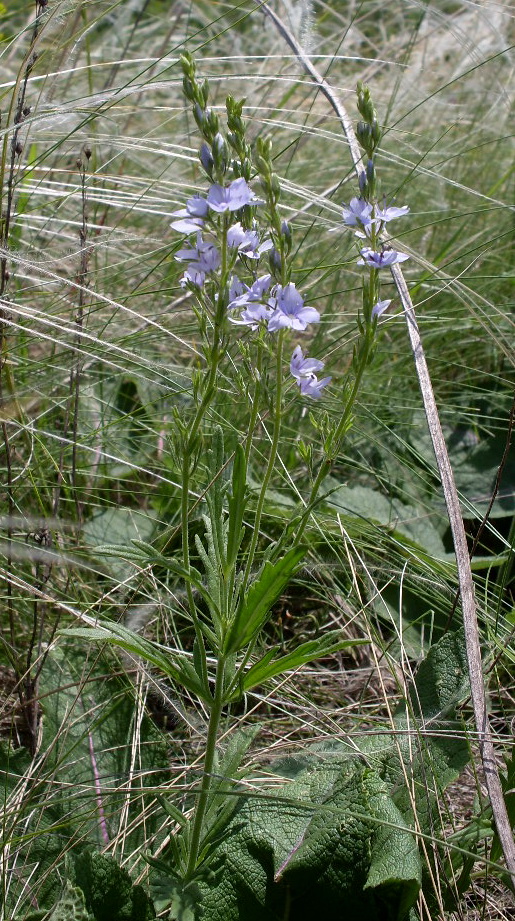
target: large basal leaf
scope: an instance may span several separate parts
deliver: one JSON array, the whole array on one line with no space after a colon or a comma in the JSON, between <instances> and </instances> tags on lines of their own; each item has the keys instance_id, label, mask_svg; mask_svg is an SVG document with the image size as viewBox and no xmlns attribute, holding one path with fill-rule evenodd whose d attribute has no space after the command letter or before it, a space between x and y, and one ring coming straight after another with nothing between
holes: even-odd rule
<instances>
[{"instance_id":1,"label":"large basal leaf","mask_svg":"<svg viewBox=\"0 0 515 921\"><path fill-rule=\"evenodd\" d=\"M75 887L67 880L63 892L54 906L48 918L48 921L96 921L95 916L87 911L83 892L79 887ZM32 921L30 914L26 921Z\"/></svg>"},{"instance_id":2,"label":"large basal leaf","mask_svg":"<svg viewBox=\"0 0 515 921\"><path fill-rule=\"evenodd\" d=\"M402 921L409 918L421 885L422 869L416 834L432 835L441 792L456 778L469 758L469 751L454 712L456 704L468 694L463 630L440 639L422 664L407 699L395 716L393 731L368 732L351 740L316 746L268 767L279 782L252 795L242 794L238 806L220 837L219 845L198 884L203 895L194 917L203 921L283 921L311 921L315 917L356 921Z\"/></svg>"},{"instance_id":3,"label":"large basal leaf","mask_svg":"<svg viewBox=\"0 0 515 921\"><path fill-rule=\"evenodd\" d=\"M328 765L314 758L312 767L301 771L294 781L274 790L267 798L245 798L237 811L219 847L215 863L210 866L210 879L199 882L203 897L198 917L205 921L273 921L284 918L288 906L290 921L309 921L318 915L333 919L345 917L345 921L383 921L403 918L415 900L420 886L421 867L415 838L391 799L387 786L378 775L359 761L342 757Z\"/></svg>"},{"instance_id":4,"label":"large basal leaf","mask_svg":"<svg viewBox=\"0 0 515 921\"><path fill-rule=\"evenodd\" d=\"M83 840L101 848L120 832L120 822L131 824L143 810L146 801L145 788L168 780L169 768L166 744L149 718L145 716L136 724L134 700L125 685L109 677L98 658L90 667L79 649L64 645L51 650L41 676L40 687L43 715L43 732L42 751L46 751L45 764L50 773L57 772L60 784L50 787L52 803L61 816L63 833L69 822L69 835L76 835L80 829ZM145 830L135 821L127 832L126 844L137 846L153 826L153 820L149 814ZM134 758L133 746L137 748L137 771L130 766ZM131 774L134 793L125 799L130 790L126 783ZM124 788L125 794L121 796L117 788Z\"/></svg>"},{"instance_id":5,"label":"large basal leaf","mask_svg":"<svg viewBox=\"0 0 515 921\"><path fill-rule=\"evenodd\" d=\"M394 718L394 734L387 733L356 740L356 745L369 762L392 787L393 800L405 816L424 833L430 834L434 831L433 820L434 812L446 787L457 779L470 758L466 730L455 714L456 705L467 698L469 691L464 632L461 628L455 633L446 634L432 648L420 666L413 685L409 689L408 700L398 708ZM406 777L413 778L408 790L406 783Z\"/></svg>"},{"instance_id":6,"label":"large basal leaf","mask_svg":"<svg viewBox=\"0 0 515 921\"><path fill-rule=\"evenodd\" d=\"M67 854L85 846L101 848L123 836L127 852L135 850L160 828L162 814L155 807L155 786L169 781L169 761L167 745L148 717L141 715L136 719L134 699L125 682L110 676L110 669L96 653L90 660L77 645L64 644L49 651L39 681L42 734L36 766L32 766L29 780L24 782L23 774L32 760L21 750L11 754L4 750L0 769L9 773L8 793L12 793L13 808L6 809L3 830L5 841L15 842L10 853L15 864L5 866L11 882L7 894L7 911L22 918L36 898L41 911L56 908L62 892L64 863Z\"/></svg>"},{"instance_id":7,"label":"large basal leaf","mask_svg":"<svg viewBox=\"0 0 515 921\"><path fill-rule=\"evenodd\" d=\"M515 511L515 452L510 452L503 467L503 476L493 505L490 509L490 501L492 497L500 463L506 448L506 433L495 434L462 425L452 428L446 424L444 431L451 463L457 488L466 501L465 517L475 517L481 519L488 509L489 517L493 519L513 515ZM424 414L420 412L414 414L411 429L411 439L419 455L431 466L435 466L433 449ZM499 405L493 402L484 408L485 417L492 415L500 416ZM506 419L510 413L506 406Z\"/></svg>"},{"instance_id":8,"label":"large basal leaf","mask_svg":"<svg viewBox=\"0 0 515 921\"><path fill-rule=\"evenodd\" d=\"M105 545L117 545L121 548L130 546L132 540L149 540L156 529L156 523L151 514L128 508L109 508L101 511L85 522L83 529L83 536L86 543L100 557L115 579L122 581L134 574L134 566L121 556L115 557L114 555L106 556L97 549Z\"/></svg>"},{"instance_id":9,"label":"large basal leaf","mask_svg":"<svg viewBox=\"0 0 515 921\"><path fill-rule=\"evenodd\" d=\"M93 852L86 852L72 856L73 880L83 892L86 906L96 921L152 921L155 917L154 906L141 885L134 885L127 870L119 865L113 857Z\"/></svg>"}]
</instances>

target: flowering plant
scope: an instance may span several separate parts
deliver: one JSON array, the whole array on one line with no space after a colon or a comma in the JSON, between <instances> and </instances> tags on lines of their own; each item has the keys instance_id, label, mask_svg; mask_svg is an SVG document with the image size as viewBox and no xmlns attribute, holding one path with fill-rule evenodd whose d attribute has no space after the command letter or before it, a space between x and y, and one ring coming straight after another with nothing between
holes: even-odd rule
<instances>
[{"instance_id":1,"label":"flowering plant","mask_svg":"<svg viewBox=\"0 0 515 921\"><path fill-rule=\"evenodd\" d=\"M310 477L309 496L302 496L279 536L262 547L262 522L271 484L280 466L280 446L285 416L296 400L324 401L333 377L324 374L324 360L308 355L297 341L286 359L287 344L323 321L318 308L307 302L294 279L293 230L280 213L281 184L273 168L271 141L258 139L254 153L246 140L243 103L227 97L227 134L222 132L219 116L208 106L209 86L198 81L193 58L183 54L184 91L202 136L199 158L210 184L206 194L193 194L173 215L172 230L187 237L174 251L175 260L186 265L180 282L190 300L201 343L201 366L192 373L191 411L174 412L170 446L180 491L181 561L159 554L160 563L183 581L195 641L191 656L177 649L169 661L161 649L120 627L102 624L96 634L162 667L166 674L201 701L208 718L202 776L190 816L169 805L169 813L181 830L169 836L174 865L168 874L183 895L210 871L211 845L231 813L235 800L221 797L253 737L247 733L225 769L219 772L218 741L226 709L255 686L315 658L365 640L345 640L339 630L328 631L285 654L280 644L262 652L258 642L274 605L306 556L305 532L328 475L351 425L357 395L372 356L378 317L391 302L379 297L380 269L408 257L385 246L382 234L390 221L405 214L408 209L377 206L374 155L379 138L375 116L365 89L358 90L358 105L366 120L362 132L369 161L359 195L344 207L343 221L367 241L358 262L369 270L363 286L363 312L348 372L333 398L332 412L309 413L321 443L318 452L298 441L299 454ZM221 429L214 421L220 413L220 380L229 375L241 394L246 418L240 422L241 435L228 452ZM252 490L250 471L253 451L260 429L267 435L266 462L260 483ZM205 527L204 539L192 534L191 513L201 502ZM156 557L140 541L134 551L141 565Z\"/></svg>"},{"instance_id":2,"label":"flowering plant","mask_svg":"<svg viewBox=\"0 0 515 921\"><path fill-rule=\"evenodd\" d=\"M256 568L262 514L276 465L285 410L286 374L295 382L301 400L321 401L333 377L324 374L324 360L308 355L297 341L287 364L283 357L288 338L303 335L322 320L318 308L307 302L293 278L293 231L280 214L281 183L274 171L270 140L258 139L254 153L246 140L243 103L227 97L227 135L223 133L218 115L208 106L208 85L198 81L193 58L183 54L184 89L202 136L199 158L210 184L206 194L196 194L173 214L172 229L193 240L175 251L175 259L186 264L180 284L190 293L203 343L205 370L194 378L195 412L188 425L177 417L176 453L181 469L183 570L196 637L196 662L210 716L202 784L190 830L184 839L184 858L177 857L185 881L192 879L201 867L206 817L212 809L212 776L223 706L257 681L281 672L280 660L270 665L270 655L246 669L275 599L307 552L301 541L320 491L352 421L352 409L365 371L371 359L378 318L391 302L380 298L379 276L382 269L409 257L383 244L383 234L390 221L407 213L409 208L377 205L374 157L379 138L376 116L365 88L358 88L358 106L364 117L361 132L369 162L359 195L343 208L343 220L366 245L361 245L359 263L369 269L363 296L363 316L349 374L333 417L311 414L311 419L323 438L319 457L301 442L298 447L311 475L311 493L292 517L281 538L267 548L264 563ZM209 429L208 420L225 354L236 345L249 375L241 384L247 396L251 384L250 408L242 443L234 450L232 486L225 512L219 476L226 462L221 434L216 434L207 484L206 547L197 539L197 548L205 568L209 592L202 591L212 621L206 625L191 588L202 579L191 564L189 528L190 480L200 458L199 441ZM247 476L257 424L266 412L271 421L268 456L263 478L251 511ZM310 646L309 657L317 656L328 641L339 645L343 640L325 635ZM209 683L206 644L210 645L217 662L213 691ZM253 522L245 543L244 512ZM302 645L297 652L304 661Z\"/></svg>"}]
</instances>

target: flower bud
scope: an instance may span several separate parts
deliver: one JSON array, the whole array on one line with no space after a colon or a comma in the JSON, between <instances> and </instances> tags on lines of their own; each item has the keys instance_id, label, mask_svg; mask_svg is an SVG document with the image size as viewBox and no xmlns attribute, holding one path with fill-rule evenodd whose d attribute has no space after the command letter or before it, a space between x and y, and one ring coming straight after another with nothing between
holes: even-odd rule
<instances>
[{"instance_id":1,"label":"flower bud","mask_svg":"<svg viewBox=\"0 0 515 921\"><path fill-rule=\"evenodd\" d=\"M259 156L264 158L264 160L269 162L271 158L272 142L270 138L262 139L264 138L257 138L257 149Z\"/></svg>"},{"instance_id":2,"label":"flower bud","mask_svg":"<svg viewBox=\"0 0 515 921\"><path fill-rule=\"evenodd\" d=\"M209 94L209 84L207 79L205 79L202 84L202 85L198 87L198 94L199 98L203 100L204 109L207 105Z\"/></svg>"},{"instance_id":3,"label":"flower bud","mask_svg":"<svg viewBox=\"0 0 515 921\"><path fill-rule=\"evenodd\" d=\"M215 136L219 130L219 119L215 112L209 108L204 111L204 123L203 130L204 136L208 139Z\"/></svg>"},{"instance_id":4,"label":"flower bud","mask_svg":"<svg viewBox=\"0 0 515 921\"><path fill-rule=\"evenodd\" d=\"M246 157L241 161L240 168L241 175L245 178L247 182L250 180L253 171L252 166L252 162L250 158Z\"/></svg>"},{"instance_id":5,"label":"flower bud","mask_svg":"<svg viewBox=\"0 0 515 921\"><path fill-rule=\"evenodd\" d=\"M224 138L220 132L217 132L213 140L212 147L212 152L214 163L217 169L223 173L226 171L228 162L229 154L227 145Z\"/></svg>"},{"instance_id":6,"label":"flower bud","mask_svg":"<svg viewBox=\"0 0 515 921\"><path fill-rule=\"evenodd\" d=\"M374 162L372 159L369 159L367 163L366 169L367 185L368 194L369 198L375 197L377 187L376 174Z\"/></svg>"},{"instance_id":7,"label":"flower bud","mask_svg":"<svg viewBox=\"0 0 515 921\"><path fill-rule=\"evenodd\" d=\"M275 276L280 276L282 269L282 261L281 256L275 245L269 252L269 264L271 272Z\"/></svg>"},{"instance_id":8,"label":"flower bud","mask_svg":"<svg viewBox=\"0 0 515 921\"><path fill-rule=\"evenodd\" d=\"M199 158L202 165L209 178L212 180L213 176L214 160L209 147L207 143L203 142L200 149L199 154Z\"/></svg>"},{"instance_id":9,"label":"flower bud","mask_svg":"<svg viewBox=\"0 0 515 921\"><path fill-rule=\"evenodd\" d=\"M186 98L192 102L195 102L196 98L195 88L194 84L190 78L186 74L183 78L183 92Z\"/></svg>"},{"instance_id":10,"label":"flower bud","mask_svg":"<svg viewBox=\"0 0 515 921\"><path fill-rule=\"evenodd\" d=\"M374 145L375 149L378 145L381 138L381 131L377 119L374 119L371 124L371 135Z\"/></svg>"},{"instance_id":11,"label":"flower bud","mask_svg":"<svg viewBox=\"0 0 515 921\"><path fill-rule=\"evenodd\" d=\"M377 114L372 101L369 88L360 80L357 85L357 104L358 110L367 123L372 124L377 118Z\"/></svg>"},{"instance_id":12,"label":"flower bud","mask_svg":"<svg viewBox=\"0 0 515 921\"><path fill-rule=\"evenodd\" d=\"M361 121L357 123L356 130L356 134L358 141L369 157L373 156L374 149L374 145L371 126L366 122Z\"/></svg>"},{"instance_id":13,"label":"flower bud","mask_svg":"<svg viewBox=\"0 0 515 921\"><path fill-rule=\"evenodd\" d=\"M194 77L195 71L195 64L191 53L186 50L180 53L180 63L184 74L193 75Z\"/></svg>"},{"instance_id":14,"label":"flower bud","mask_svg":"<svg viewBox=\"0 0 515 921\"><path fill-rule=\"evenodd\" d=\"M292 235L290 226L287 221L283 221L281 227L281 234L285 243L286 253L289 254L291 250L292 244Z\"/></svg>"},{"instance_id":15,"label":"flower bud","mask_svg":"<svg viewBox=\"0 0 515 921\"><path fill-rule=\"evenodd\" d=\"M269 165L267 161L263 157L258 154L256 154L255 160L256 166L261 176L265 177L269 175Z\"/></svg>"},{"instance_id":16,"label":"flower bud","mask_svg":"<svg viewBox=\"0 0 515 921\"><path fill-rule=\"evenodd\" d=\"M195 102L193 109L193 114L198 127L202 131L205 120L206 112L200 105L198 102Z\"/></svg>"}]
</instances>

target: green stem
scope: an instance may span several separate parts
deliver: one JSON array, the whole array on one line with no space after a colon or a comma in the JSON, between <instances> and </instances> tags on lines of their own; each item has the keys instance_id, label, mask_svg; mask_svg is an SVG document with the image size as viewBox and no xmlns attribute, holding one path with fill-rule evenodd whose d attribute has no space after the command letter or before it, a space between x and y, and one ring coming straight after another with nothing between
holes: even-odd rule
<instances>
[{"instance_id":1,"label":"green stem","mask_svg":"<svg viewBox=\"0 0 515 921\"><path fill-rule=\"evenodd\" d=\"M221 242L221 273L217 304L214 315L212 344L209 354L209 370L202 397L190 427L184 447L181 487L181 516L182 550L184 569L188 574L191 567L189 545L189 495L191 472L191 460L197 446L196 444L199 430L216 391L218 371L223 354L223 332L225 317L225 304L223 294L225 290L228 261L227 232L229 225L228 215L223 215ZM186 576L186 592L198 647L202 662L202 677L206 689L208 689L207 663L204 648L203 636L193 592L190 580Z\"/></svg>"},{"instance_id":2,"label":"green stem","mask_svg":"<svg viewBox=\"0 0 515 921\"><path fill-rule=\"evenodd\" d=\"M346 402L345 408L335 431L331 438L331 443L321 464L311 490L310 496L298 527L290 542L294 546L301 541L304 532L313 509L318 499L318 494L324 478L330 473L335 457L338 452L349 423L357 396L360 388L363 375L368 363L374 336L374 326L367 326L364 333L364 340L361 352L360 362L355 375L351 392Z\"/></svg>"},{"instance_id":3,"label":"green stem","mask_svg":"<svg viewBox=\"0 0 515 921\"><path fill-rule=\"evenodd\" d=\"M211 786L218 733L224 700L223 695L225 679L225 658L220 656L217 665L215 688L209 720L202 782L198 800L196 804L189 846L189 854L185 877L186 882L194 876L197 865L201 844L202 827L205 815L209 802L209 795Z\"/></svg>"},{"instance_id":4,"label":"green stem","mask_svg":"<svg viewBox=\"0 0 515 921\"><path fill-rule=\"evenodd\" d=\"M258 500L253 531L248 553L241 591L243 596L250 576L259 537L260 524L268 487L274 468L278 450L281 429L282 389L282 368L284 337L284 330L279 330L276 363L276 389L274 411L274 422L271 447Z\"/></svg>"},{"instance_id":5,"label":"green stem","mask_svg":"<svg viewBox=\"0 0 515 921\"><path fill-rule=\"evenodd\" d=\"M249 422L248 432L245 444L245 456L246 464L248 467L253 441L253 436L257 420L259 409L259 399L261 391L261 378L262 368L263 346L261 339L259 339L257 347L256 370L254 391Z\"/></svg>"}]
</instances>

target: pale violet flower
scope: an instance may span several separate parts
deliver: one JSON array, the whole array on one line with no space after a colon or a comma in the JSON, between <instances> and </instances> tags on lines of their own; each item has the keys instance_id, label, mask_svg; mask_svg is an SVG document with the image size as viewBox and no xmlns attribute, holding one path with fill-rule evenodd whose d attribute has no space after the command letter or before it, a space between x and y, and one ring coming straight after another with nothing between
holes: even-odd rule
<instances>
[{"instance_id":1,"label":"pale violet flower","mask_svg":"<svg viewBox=\"0 0 515 921\"><path fill-rule=\"evenodd\" d=\"M350 202L348 208L344 203L343 208L343 223L347 226L355 227L356 226L368 227L373 224L372 212L374 207L363 199L354 197Z\"/></svg>"},{"instance_id":2,"label":"pale violet flower","mask_svg":"<svg viewBox=\"0 0 515 921\"><path fill-rule=\"evenodd\" d=\"M304 330L310 322L319 322L320 318L318 311L310 307L305 307L303 299L292 282L285 286L277 285L274 294L274 298L269 301L270 305L276 307L268 323L268 331L273 332L283 328L291 328L297 330Z\"/></svg>"},{"instance_id":3,"label":"pale violet flower","mask_svg":"<svg viewBox=\"0 0 515 921\"><path fill-rule=\"evenodd\" d=\"M299 381L300 391L302 395L314 399L318 399L321 397L323 388L325 388L331 380L330 376L326 377L321 380L317 379L316 375L312 375L310 378L306 378Z\"/></svg>"},{"instance_id":4,"label":"pale violet flower","mask_svg":"<svg viewBox=\"0 0 515 921\"><path fill-rule=\"evenodd\" d=\"M248 305L252 303L259 303L265 306L269 306L264 297L270 286L271 280L271 275L267 274L256 279L250 287L241 282L236 276L232 277L229 293L229 299L228 310L231 311Z\"/></svg>"},{"instance_id":5,"label":"pale violet flower","mask_svg":"<svg viewBox=\"0 0 515 921\"><path fill-rule=\"evenodd\" d=\"M239 221L229 229L227 235L227 242L229 247L236 249L240 255L252 259L259 259L263 253L271 249L274 243L269 239L260 243L258 233L253 230L245 231Z\"/></svg>"},{"instance_id":6,"label":"pale violet flower","mask_svg":"<svg viewBox=\"0 0 515 921\"><path fill-rule=\"evenodd\" d=\"M228 187L225 188L218 184L213 184L210 189L207 196L207 203L212 210L218 213L230 212L239 210L245 206L251 204L258 204L258 201L244 178L238 178L230 183Z\"/></svg>"},{"instance_id":7,"label":"pale violet flower","mask_svg":"<svg viewBox=\"0 0 515 921\"><path fill-rule=\"evenodd\" d=\"M229 305L228 309L232 309L230 304L250 289L236 276L233 276L230 283L229 292Z\"/></svg>"},{"instance_id":8,"label":"pale violet flower","mask_svg":"<svg viewBox=\"0 0 515 921\"><path fill-rule=\"evenodd\" d=\"M208 205L205 199L197 195L190 199L186 203L186 207L172 213L171 215L181 219L171 223L172 228L182 233L188 234L199 231L204 226L204 220L208 214Z\"/></svg>"},{"instance_id":9,"label":"pale violet flower","mask_svg":"<svg viewBox=\"0 0 515 921\"><path fill-rule=\"evenodd\" d=\"M174 257L179 261L184 261L189 262L181 283L184 284L189 281L197 286L201 287L204 283L206 275L216 270L220 264L220 255L215 245L212 243L203 239L202 234L198 231L197 236L196 247L190 246L177 252Z\"/></svg>"},{"instance_id":10,"label":"pale violet flower","mask_svg":"<svg viewBox=\"0 0 515 921\"><path fill-rule=\"evenodd\" d=\"M290 363L290 369L292 376L299 380L318 371L323 370L324 364L322 361L311 358L304 358L302 350L300 346L297 346L294 351Z\"/></svg>"},{"instance_id":11,"label":"pale violet flower","mask_svg":"<svg viewBox=\"0 0 515 921\"><path fill-rule=\"evenodd\" d=\"M409 213L410 209L408 206L396 207L393 206L389 207L385 207L382 209L376 209L375 215L377 220L382 223L386 223L391 220L401 217Z\"/></svg>"},{"instance_id":12,"label":"pale violet flower","mask_svg":"<svg viewBox=\"0 0 515 921\"><path fill-rule=\"evenodd\" d=\"M271 310L267 305L257 302L255 303L249 303L246 308L241 311L239 318L235 317L229 316L229 321L237 325L244 325L248 326L253 330L257 329L260 323L270 320Z\"/></svg>"},{"instance_id":13,"label":"pale violet flower","mask_svg":"<svg viewBox=\"0 0 515 921\"><path fill-rule=\"evenodd\" d=\"M392 301L390 300L379 300L374 306L372 310L372 317L380 317L384 311L388 308Z\"/></svg>"},{"instance_id":14,"label":"pale violet flower","mask_svg":"<svg viewBox=\"0 0 515 921\"><path fill-rule=\"evenodd\" d=\"M324 366L323 362L319 360L310 358L304 358L301 347L297 346L294 351L290 363L290 369L291 373L299 387L302 395L317 399L320 397L323 389L331 380L331 376L318 380L315 372L323 370Z\"/></svg>"},{"instance_id":15,"label":"pale violet flower","mask_svg":"<svg viewBox=\"0 0 515 921\"><path fill-rule=\"evenodd\" d=\"M356 231L357 236L363 238L369 237L374 227L379 227L394 219L406 215L410 210L408 206L396 207L395 206L379 208L374 206L363 199L354 197L350 202L349 206L343 205L343 221L346 226L361 228Z\"/></svg>"},{"instance_id":16,"label":"pale violet flower","mask_svg":"<svg viewBox=\"0 0 515 921\"><path fill-rule=\"evenodd\" d=\"M377 269L388 267L397 263L403 262L409 258L408 254L403 253L393 250L387 250L380 252L376 252L366 246L360 251L361 257L358 261L358 265L365 265Z\"/></svg>"},{"instance_id":17,"label":"pale violet flower","mask_svg":"<svg viewBox=\"0 0 515 921\"><path fill-rule=\"evenodd\" d=\"M206 273L197 269L194 264L191 264L185 272L180 280L181 287L187 287L188 283L201 289L205 283Z\"/></svg>"},{"instance_id":18,"label":"pale violet flower","mask_svg":"<svg viewBox=\"0 0 515 921\"><path fill-rule=\"evenodd\" d=\"M239 318L229 315L229 320L233 323L241 325L247 325L255 330L261 321L269 320L272 314L272 309L265 297L271 282L271 275L267 274L257 279L250 287L244 284L235 276L232 280L230 285L228 310L229 314L236 310L240 310Z\"/></svg>"}]
</instances>

